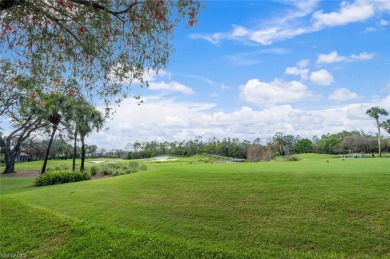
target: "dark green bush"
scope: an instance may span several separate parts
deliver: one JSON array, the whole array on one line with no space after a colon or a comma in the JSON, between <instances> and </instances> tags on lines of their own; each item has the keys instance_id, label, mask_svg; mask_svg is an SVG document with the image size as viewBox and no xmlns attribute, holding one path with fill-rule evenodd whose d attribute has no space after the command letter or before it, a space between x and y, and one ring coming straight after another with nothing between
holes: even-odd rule
<instances>
[{"instance_id":1,"label":"dark green bush","mask_svg":"<svg viewBox=\"0 0 390 259\"><path fill-rule=\"evenodd\" d=\"M288 161L299 161L300 159L298 157L294 156L290 156L285 159Z\"/></svg>"},{"instance_id":2,"label":"dark green bush","mask_svg":"<svg viewBox=\"0 0 390 259\"><path fill-rule=\"evenodd\" d=\"M73 182L87 180L89 180L91 176L88 172L83 172L69 171L63 170L65 171L53 171L47 172L36 178L35 182L35 186L42 186L58 184Z\"/></svg>"}]
</instances>

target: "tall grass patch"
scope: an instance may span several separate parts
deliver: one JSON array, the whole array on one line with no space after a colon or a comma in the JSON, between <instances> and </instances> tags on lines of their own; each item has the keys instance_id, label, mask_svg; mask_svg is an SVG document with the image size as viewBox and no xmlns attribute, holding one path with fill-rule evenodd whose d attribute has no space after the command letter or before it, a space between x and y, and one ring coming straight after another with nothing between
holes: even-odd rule
<instances>
[{"instance_id":1,"label":"tall grass patch","mask_svg":"<svg viewBox=\"0 0 390 259\"><path fill-rule=\"evenodd\" d=\"M127 162L123 162L119 163L113 162L103 163L96 165L91 166L90 169L90 174L92 175L101 174L105 175L116 176L134 173L141 171L146 171L147 169L147 165L143 164L138 161L131 161Z\"/></svg>"}]
</instances>

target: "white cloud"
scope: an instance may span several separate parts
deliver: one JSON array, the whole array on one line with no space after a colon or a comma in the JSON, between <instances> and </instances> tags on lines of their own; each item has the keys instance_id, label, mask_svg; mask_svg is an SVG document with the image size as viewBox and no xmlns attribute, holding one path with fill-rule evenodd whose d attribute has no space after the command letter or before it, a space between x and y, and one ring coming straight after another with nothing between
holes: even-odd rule
<instances>
[{"instance_id":1,"label":"white cloud","mask_svg":"<svg viewBox=\"0 0 390 259\"><path fill-rule=\"evenodd\" d=\"M249 30L241 26L233 25L233 30L231 34L231 37L236 38L248 36L250 32L249 31Z\"/></svg>"},{"instance_id":2,"label":"white cloud","mask_svg":"<svg viewBox=\"0 0 390 259\"><path fill-rule=\"evenodd\" d=\"M143 78L148 81L150 82L155 81L157 77L168 78L166 79L171 79L171 73L165 70L156 71L151 69L148 69L144 71L144 73Z\"/></svg>"},{"instance_id":3,"label":"white cloud","mask_svg":"<svg viewBox=\"0 0 390 259\"><path fill-rule=\"evenodd\" d=\"M364 52L357 55L352 54L350 57L350 61L361 60L369 60L373 58L375 54L371 53Z\"/></svg>"},{"instance_id":4,"label":"white cloud","mask_svg":"<svg viewBox=\"0 0 390 259\"><path fill-rule=\"evenodd\" d=\"M341 88L336 90L329 96L329 99L337 101L347 101L359 98L359 96L355 93L345 88Z\"/></svg>"},{"instance_id":5,"label":"white cloud","mask_svg":"<svg viewBox=\"0 0 390 259\"><path fill-rule=\"evenodd\" d=\"M215 45L219 45L222 40L232 40L244 42L252 42L263 45L269 45L275 42L290 39L305 34L321 30L327 27L342 26L351 23L364 21L382 12L390 12L390 6L389 1L363 0L358 0L351 2L341 2L338 10L326 13L323 10L315 11L318 5L319 0L305 1L280 0L279 2L286 4L289 8L280 12L274 17L268 20L263 20L262 22L251 27L246 27L239 25L232 25L231 31L206 34L193 34L189 37L193 39L204 39ZM304 18L311 15L311 19L308 23ZM376 29L372 27L365 30L368 32ZM386 21L382 19L379 23L386 24Z\"/></svg>"},{"instance_id":6,"label":"white cloud","mask_svg":"<svg viewBox=\"0 0 390 259\"><path fill-rule=\"evenodd\" d=\"M316 63L320 64L325 63L347 62L349 62L361 60L368 60L373 59L374 55L373 53L363 52L357 55L353 54L348 57L344 56L340 56L337 52L338 51L333 51L328 54L319 54Z\"/></svg>"},{"instance_id":7,"label":"white cloud","mask_svg":"<svg viewBox=\"0 0 390 259\"><path fill-rule=\"evenodd\" d=\"M146 69L134 72L140 74L135 76L130 72L126 75L124 77L120 77L116 76L115 70L122 69L122 65L117 65L113 67L111 72L109 76L110 80L117 82L115 83L129 84L133 83L134 84L141 84L140 77L144 81L149 83L149 90L156 91L158 90L168 92L173 92L185 94L189 95L195 93L191 88L181 83L174 81L165 82L159 80L166 79L171 79L172 76L171 73L165 70L161 70L157 71L152 69Z\"/></svg>"},{"instance_id":8,"label":"white cloud","mask_svg":"<svg viewBox=\"0 0 390 259\"><path fill-rule=\"evenodd\" d=\"M382 27L386 26L390 24L389 21L382 19L378 22L378 26Z\"/></svg>"},{"instance_id":9,"label":"white cloud","mask_svg":"<svg viewBox=\"0 0 390 259\"><path fill-rule=\"evenodd\" d=\"M379 106L390 112L390 95L388 95L388 96L379 101L378 104Z\"/></svg>"},{"instance_id":10,"label":"white cloud","mask_svg":"<svg viewBox=\"0 0 390 259\"><path fill-rule=\"evenodd\" d=\"M308 28L291 28L284 26L275 26L273 27L269 27L262 29L257 30L253 30L250 35L249 40L259 43L263 45L269 45L277 41L279 41L289 39L312 31Z\"/></svg>"},{"instance_id":11,"label":"white cloud","mask_svg":"<svg viewBox=\"0 0 390 259\"><path fill-rule=\"evenodd\" d=\"M377 28L373 27L367 27L364 32L366 33L373 32L377 31Z\"/></svg>"},{"instance_id":12,"label":"white cloud","mask_svg":"<svg viewBox=\"0 0 390 259\"><path fill-rule=\"evenodd\" d=\"M346 57L340 56L338 55L337 51L333 51L328 54L320 54L317 59L316 63L331 63L345 61L346 59Z\"/></svg>"},{"instance_id":13,"label":"white cloud","mask_svg":"<svg viewBox=\"0 0 390 259\"><path fill-rule=\"evenodd\" d=\"M306 79L308 78L309 70L307 69L301 69L297 67L287 67L285 71L286 74L293 75L297 75L301 77L302 79Z\"/></svg>"},{"instance_id":14,"label":"white cloud","mask_svg":"<svg viewBox=\"0 0 390 259\"><path fill-rule=\"evenodd\" d=\"M149 89L152 90L160 90L172 92L178 92L180 93L190 95L188 94L193 94L195 93L191 88L184 85L175 81L170 81L172 82L153 82L149 83Z\"/></svg>"},{"instance_id":15,"label":"white cloud","mask_svg":"<svg viewBox=\"0 0 390 259\"><path fill-rule=\"evenodd\" d=\"M221 32L210 34L194 34L190 35L190 38L195 39L204 39L215 45L219 45L222 40L233 40L247 42L254 42L263 45L269 45L275 42L295 37L312 31L310 26L303 28L296 28L291 25L291 21L304 17L311 13L317 5L318 0L309 0L303 1L284 1L284 3L293 8L286 10L283 15L264 22L252 28L250 28L238 25L232 25L232 29L228 32L221 33Z\"/></svg>"},{"instance_id":16,"label":"white cloud","mask_svg":"<svg viewBox=\"0 0 390 259\"><path fill-rule=\"evenodd\" d=\"M363 21L371 17L375 14L375 10L373 4L362 0L358 0L352 3L342 2L341 5L340 10L335 12L325 13L321 10L314 13L312 17L313 22L315 28L330 27L344 25L349 23Z\"/></svg>"},{"instance_id":17,"label":"white cloud","mask_svg":"<svg viewBox=\"0 0 390 259\"><path fill-rule=\"evenodd\" d=\"M371 2L374 6L377 11L380 12L388 12L389 14L390 10L390 2L386 0L381 1L383 0L378 1L372 0Z\"/></svg>"},{"instance_id":18,"label":"white cloud","mask_svg":"<svg viewBox=\"0 0 390 259\"><path fill-rule=\"evenodd\" d=\"M309 62L309 60L307 59L303 59L305 60L302 60L297 63L297 67L302 68L306 68L308 66Z\"/></svg>"},{"instance_id":19,"label":"white cloud","mask_svg":"<svg viewBox=\"0 0 390 259\"><path fill-rule=\"evenodd\" d=\"M241 89L241 98L251 103L259 105L265 105L281 103L295 102L312 96L312 93L308 90L306 86L300 82L296 81L285 82L285 81L278 79L268 83L266 82L262 82L257 79L250 79Z\"/></svg>"},{"instance_id":20,"label":"white cloud","mask_svg":"<svg viewBox=\"0 0 390 259\"><path fill-rule=\"evenodd\" d=\"M332 74L330 73L325 69L323 69L313 72L310 74L310 78L312 82L318 85L328 85L332 83L334 81L333 78Z\"/></svg>"},{"instance_id":21,"label":"white cloud","mask_svg":"<svg viewBox=\"0 0 390 259\"><path fill-rule=\"evenodd\" d=\"M216 45L218 46L221 40L229 38L228 34L216 33L212 34L191 34L190 37L192 39L203 39L209 41L211 44Z\"/></svg>"},{"instance_id":22,"label":"white cloud","mask_svg":"<svg viewBox=\"0 0 390 259\"><path fill-rule=\"evenodd\" d=\"M299 76L303 79L307 79L309 74L309 69L305 68L308 66L309 62L309 60L302 60L297 63L296 67L287 67L284 74L295 75Z\"/></svg>"}]
</instances>

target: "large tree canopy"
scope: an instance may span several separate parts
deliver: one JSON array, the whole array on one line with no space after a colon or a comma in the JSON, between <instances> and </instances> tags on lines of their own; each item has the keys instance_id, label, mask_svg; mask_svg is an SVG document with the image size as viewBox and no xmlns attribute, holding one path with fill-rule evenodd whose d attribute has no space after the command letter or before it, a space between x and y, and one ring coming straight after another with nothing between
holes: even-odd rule
<instances>
[{"instance_id":1,"label":"large tree canopy","mask_svg":"<svg viewBox=\"0 0 390 259\"><path fill-rule=\"evenodd\" d=\"M82 91L101 95L105 101L114 96L124 96L128 91L131 83L135 82L147 85L143 77L145 70L151 69L157 71L166 65L172 49L170 41L179 22L184 20L189 28L195 24L201 3L197 0L78 0L0 0L0 42L2 59L8 59L14 64L19 72L34 78L39 84L35 87L41 91L49 91L63 87L73 88L75 85L82 86ZM123 88L123 82L128 86ZM41 89L44 84L46 89Z\"/></svg>"}]
</instances>

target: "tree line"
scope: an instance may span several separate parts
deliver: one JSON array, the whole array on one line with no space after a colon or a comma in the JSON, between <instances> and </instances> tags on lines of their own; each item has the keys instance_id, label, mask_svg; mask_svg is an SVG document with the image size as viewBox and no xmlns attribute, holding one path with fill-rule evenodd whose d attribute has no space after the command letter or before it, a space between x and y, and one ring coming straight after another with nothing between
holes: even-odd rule
<instances>
[{"instance_id":1,"label":"tree line","mask_svg":"<svg viewBox=\"0 0 390 259\"><path fill-rule=\"evenodd\" d=\"M325 134L319 137L315 136L311 139L290 135L286 135L281 132L277 132L273 137L267 139L264 143L258 138L253 141L243 140L236 138L222 138L224 139L211 138L205 141L199 136L194 139L170 142L166 141L162 142L155 141L141 142L136 142L128 144L127 149L129 149L128 158L131 159L148 158L161 155L184 156L190 156L200 154L211 154L254 161L265 160L269 160L276 156L283 156L302 153L337 154L362 153L374 153L378 152L378 147L377 136L370 133L356 131L344 131L333 134ZM390 149L390 138L382 138L383 150L389 153Z\"/></svg>"}]
</instances>

